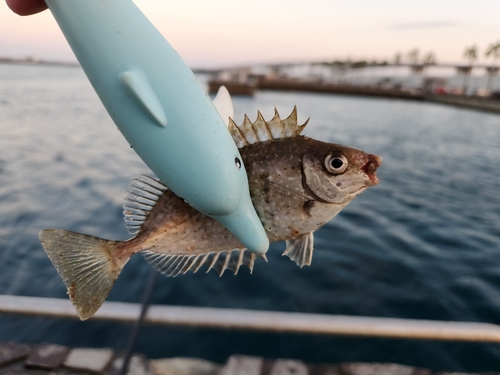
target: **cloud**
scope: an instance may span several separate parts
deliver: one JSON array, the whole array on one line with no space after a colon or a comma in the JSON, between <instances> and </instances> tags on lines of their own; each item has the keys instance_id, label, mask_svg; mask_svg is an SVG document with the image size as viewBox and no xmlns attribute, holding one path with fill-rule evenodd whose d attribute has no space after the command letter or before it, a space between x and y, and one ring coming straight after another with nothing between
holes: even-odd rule
<instances>
[{"instance_id":1,"label":"cloud","mask_svg":"<svg viewBox=\"0 0 500 375\"><path fill-rule=\"evenodd\" d=\"M397 23L389 26L389 29L398 30L417 30L437 28L456 28L463 27L462 23L454 21L449 21L442 20L438 21L418 22Z\"/></svg>"}]
</instances>

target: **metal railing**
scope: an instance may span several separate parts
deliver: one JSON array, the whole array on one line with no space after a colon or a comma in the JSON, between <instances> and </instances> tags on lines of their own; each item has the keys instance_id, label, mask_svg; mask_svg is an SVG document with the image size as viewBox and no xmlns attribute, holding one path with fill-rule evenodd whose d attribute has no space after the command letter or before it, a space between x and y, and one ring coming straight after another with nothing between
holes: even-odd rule
<instances>
[{"instance_id":1,"label":"metal railing","mask_svg":"<svg viewBox=\"0 0 500 375\"><path fill-rule=\"evenodd\" d=\"M484 323L436 321L369 317L283 312L216 308L150 305L144 318L144 324L235 330L257 331L281 333L295 333L321 335L333 335L409 339L484 342L500 343L500 325ZM0 295L0 313L78 319L75 311L69 300L47 298ZM141 311L141 305L132 303L105 302L92 319L125 322L135 322Z\"/></svg>"}]
</instances>

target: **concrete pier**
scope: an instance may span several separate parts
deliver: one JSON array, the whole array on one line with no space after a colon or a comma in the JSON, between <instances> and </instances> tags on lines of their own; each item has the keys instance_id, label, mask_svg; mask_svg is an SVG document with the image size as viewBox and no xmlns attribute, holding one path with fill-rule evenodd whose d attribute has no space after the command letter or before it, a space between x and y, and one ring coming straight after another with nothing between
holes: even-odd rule
<instances>
[{"instance_id":1,"label":"concrete pier","mask_svg":"<svg viewBox=\"0 0 500 375\"><path fill-rule=\"evenodd\" d=\"M232 355L223 365L198 358L172 358L150 359L136 352L132 358L127 375L474 375L465 373L439 372L434 372L428 369L393 363L352 363L348 362L335 364L310 364L294 359L270 359L241 355ZM68 348L60 345L46 344L32 346L13 343L0 343L0 374L5 375L115 375L119 372L123 359L122 355L108 348ZM483 375L500 375L500 372L496 373L488 372Z\"/></svg>"}]
</instances>

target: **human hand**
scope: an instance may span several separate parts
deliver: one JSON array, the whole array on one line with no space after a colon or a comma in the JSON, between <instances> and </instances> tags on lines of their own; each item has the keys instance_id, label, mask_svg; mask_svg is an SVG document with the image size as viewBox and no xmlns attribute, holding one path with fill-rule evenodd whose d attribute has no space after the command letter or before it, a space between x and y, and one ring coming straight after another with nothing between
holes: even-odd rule
<instances>
[{"instance_id":1,"label":"human hand","mask_svg":"<svg viewBox=\"0 0 500 375\"><path fill-rule=\"evenodd\" d=\"M48 8L44 0L6 0L7 4L11 10L19 15L24 16L33 14L38 13Z\"/></svg>"}]
</instances>

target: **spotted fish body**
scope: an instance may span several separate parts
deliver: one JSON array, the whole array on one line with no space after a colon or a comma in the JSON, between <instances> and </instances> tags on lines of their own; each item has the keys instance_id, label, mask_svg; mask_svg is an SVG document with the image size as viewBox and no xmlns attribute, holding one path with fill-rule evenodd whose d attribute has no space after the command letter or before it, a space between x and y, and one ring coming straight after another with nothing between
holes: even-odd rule
<instances>
[{"instance_id":1,"label":"spotted fish body","mask_svg":"<svg viewBox=\"0 0 500 375\"><path fill-rule=\"evenodd\" d=\"M221 224L195 210L165 187L161 182L148 177L142 177L131 184L124 206L125 220L130 231L137 236L127 241L110 241L63 230L50 229L40 232L40 239L48 255L65 282L71 299L81 319L91 317L103 302L123 267L134 253L142 252L151 265L169 277L190 271L197 272L204 264L222 274L226 269L236 273L243 264L253 269L256 255L245 250L242 244ZM285 240L287 245L284 253L302 267L311 263L313 248L313 232L332 219L356 196L367 187L378 183L375 173L381 162L381 158L350 147L321 142L300 135L305 126L298 124L295 109L287 119L282 120L277 112L271 121L265 121L260 113L253 124L246 116L241 127L229 120L229 129L240 151L247 172L252 200L270 242Z\"/></svg>"}]
</instances>

